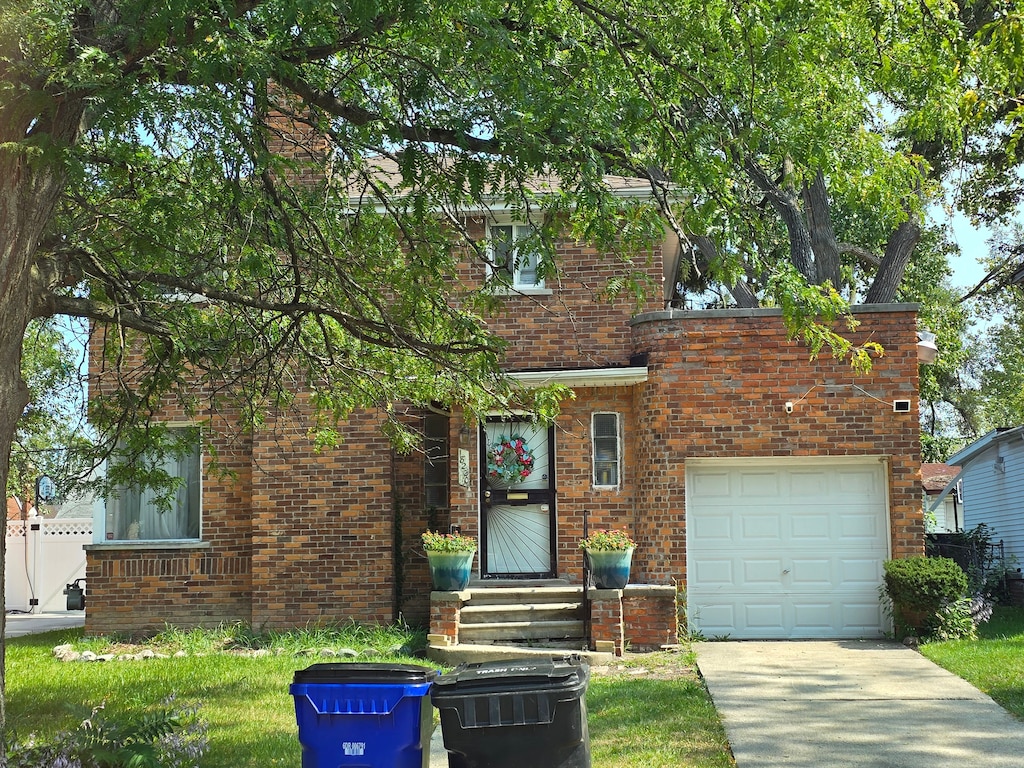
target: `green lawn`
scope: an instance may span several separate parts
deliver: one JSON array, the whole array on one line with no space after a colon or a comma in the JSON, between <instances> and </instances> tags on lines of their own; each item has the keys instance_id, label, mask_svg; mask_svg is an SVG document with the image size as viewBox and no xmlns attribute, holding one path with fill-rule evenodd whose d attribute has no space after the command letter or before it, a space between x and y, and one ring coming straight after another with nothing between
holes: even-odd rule
<instances>
[{"instance_id":1,"label":"green lawn","mask_svg":"<svg viewBox=\"0 0 1024 768\"><path fill-rule=\"evenodd\" d=\"M180 703L199 703L201 716L209 725L209 750L202 762L203 768L269 768L273 766L299 766L299 751L293 701L287 690L294 672L320 660L314 657L296 657L288 650L256 658L211 651L179 658L82 663L56 661L51 652L54 646L67 642L102 650L96 643L81 640L81 630L68 630L9 640L7 654L8 724L19 737L73 728L97 705L105 703L108 709L139 708L164 700L172 692ZM733 765L720 721L704 687L695 674L690 653L639 655L592 676L586 699L594 768L726 768ZM415 659L387 655L388 642L381 645L385 654L373 660L418 663Z\"/></svg>"},{"instance_id":2,"label":"green lawn","mask_svg":"<svg viewBox=\"0 0 1024 768\"><path fill-rule=\"evenodd\" d=\"M1017 717L1024 719L1024 608L997 607L991 620L979 627L980 640L974 641L959 640L923 644L920 649L925 656L976 686Z\"/></svg>"}]
</instances>

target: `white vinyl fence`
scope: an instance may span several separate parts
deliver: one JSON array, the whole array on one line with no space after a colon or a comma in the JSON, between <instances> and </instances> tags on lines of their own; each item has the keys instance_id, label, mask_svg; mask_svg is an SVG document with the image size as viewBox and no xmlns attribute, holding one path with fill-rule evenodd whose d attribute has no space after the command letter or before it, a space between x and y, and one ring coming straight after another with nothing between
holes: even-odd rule
<instances>
[{"instance_id":1,"label":"white vinyl fence","mask_svg":"<svg viewBox=\"0 0 1024 768\"><path fill-rule=\"evenodd\" d=\"M35 613L66 612L66 597L63 593L67 584L85 576L86 560L83 545L92 543L93 519L51 518L32 517L27 520L8 520L6 530L5 597L7 611L21 611ZM87 582L81 585L87 589Z\"/></svg>"}]
</instances>

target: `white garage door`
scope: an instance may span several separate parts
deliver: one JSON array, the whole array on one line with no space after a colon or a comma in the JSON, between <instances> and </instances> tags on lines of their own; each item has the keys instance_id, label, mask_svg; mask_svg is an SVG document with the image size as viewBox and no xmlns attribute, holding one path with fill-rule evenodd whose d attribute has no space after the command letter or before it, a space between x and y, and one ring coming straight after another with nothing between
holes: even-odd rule
<instances>
[{"instance_id":1,"label":"white garage door","mask_svg":"<svg viewBox=\"0 0 1024 768\"><path fill-rule=\"evenodd\" d=\"M884 631L878 592L882 579L882 562L889 557L889 542L885 464L877 458L850 461L807 457L798 461L781 459L726 463L690 460L687 464L686 495L687 567L687 608L690 626L710 638L726 636L736 639L832 638L879 637Z\"/></svg>"}]
</instances>

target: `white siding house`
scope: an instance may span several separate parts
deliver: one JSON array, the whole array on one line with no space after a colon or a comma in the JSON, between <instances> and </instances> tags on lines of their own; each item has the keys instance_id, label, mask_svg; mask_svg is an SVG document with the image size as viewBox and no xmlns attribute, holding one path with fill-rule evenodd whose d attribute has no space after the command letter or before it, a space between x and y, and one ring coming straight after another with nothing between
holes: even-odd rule
<instances>
[{"instance_id":1,"label":"white siding house","mask_svg":"<svg viewBox=\"0 0 1024 768\"><path fill-rule=\"evenodd\" d=\"M962 489L962 482L959 478L960 467L939 463L924 463L921 470L926 516L927 533L956 533L964 530L964 515ZM954 485L947 492L946 488L952 481ZM933 503L942 494L938 502L936 507Z\"/></svg>"},{"instance_id":2,"label":"white siding house","mask_svg":"<svg viewBox=\"0 0 1024 768\"><path fill-rule=\"evenodd\" d=\"M967 530L983 523L990 527L996 540L1003 539L1006 558L1011 562L1024 563L1024 426L994 430L947 459L948 464L962 466L958 479L962 482L962 492L964 504L964 525Z\"/></svg>"}]
</instances>

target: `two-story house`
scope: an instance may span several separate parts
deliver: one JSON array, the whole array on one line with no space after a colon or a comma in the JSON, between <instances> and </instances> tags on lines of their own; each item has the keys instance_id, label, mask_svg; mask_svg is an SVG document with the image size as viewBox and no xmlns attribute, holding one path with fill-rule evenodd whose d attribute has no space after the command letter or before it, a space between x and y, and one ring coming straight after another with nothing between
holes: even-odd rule
<instances>
[{"instance_id":1,"label":"two-story house","mask_svg":"<svg viewBox=\"0 0 1024 768\"><path fill-rule=\"evenodd\" d=\"M287 413L271 414L261 431L238 436L225 416L214 416L205 438L229 474L206 472L208 459L199 444L168 471L187 479L171 512L156 513L145 493L127 494L109 504L88 551L88 635L245 621L260 629L336 622L431 622L431 638L440 645L460 643L459 609L469 597L431 596L427 564L419 543L421 531L458 529L479 539L472 592L523 583L579 590L583 576L578 542L586 527L625 527L637 541L631 583L653 587L613 596L611 631L606 616L586 617L613 646L652 647L675 638L676 588L692 628L711 636L742 638L878 637L888 628L877 597L884 559L923 553L924 524L919 489L918 367L915 305L856 306L854 340L879 342L886 349L868 374L857 374L846 361L809 356L807 348L789 338L777 309L685 311L669 308L677 244L670 237L645 266L651 289L641 311L626 297L608 301L598 291L615 269L593 246L566 238L557 244L557 277L540 278L529 252L507 261L501 251L527 236L531 224L496 206L466 212L464 227L493 246L491 264L468 258L461 278L466 285L494 284L494 270L506 269L503 310L493 329L510 342L504 369L527 386L558 382L574 390L553 426L540 426L527 413L475 421L458 409L409 412L424 436L424 451L399 456L380 432L380 415L359 411L346 421L338 447L318 452L310 442L303 397ZM537 464L527 481L513 489L494 489L484 479L488 446L513 433L524 438ZM608 178L616 195L641 196L648 192L637 179ZM166 412L166 423L187 428L181 413Z\"/></svg>"}]
</instances>

